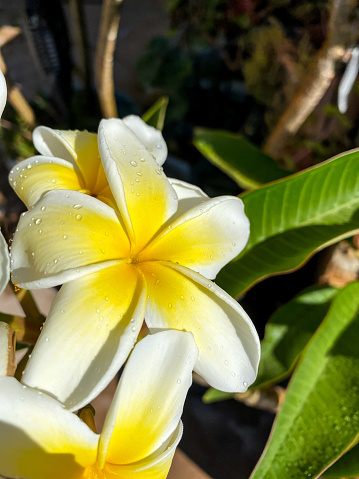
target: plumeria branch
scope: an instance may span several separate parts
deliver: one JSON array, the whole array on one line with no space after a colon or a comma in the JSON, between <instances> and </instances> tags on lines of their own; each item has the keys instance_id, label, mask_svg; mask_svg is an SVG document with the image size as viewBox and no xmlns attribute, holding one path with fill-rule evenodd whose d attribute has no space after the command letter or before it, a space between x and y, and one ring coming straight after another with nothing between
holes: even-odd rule
<instances>
[{"instance_id":1,"label":"plumeria branch","mask_svg":"<svg viewBox=\"0 0 359 479\"><path fill-rule=\"evenodd\" d=\"M109 118L118 116L115 98L114 82L113 77L113 59L116 43L120 18L119 10L123 0L104 0L102 8L102 15L100 27L98 43L95 60L95 75L97 87L100 106L104 118Z\"/></svg>"},{"instance_id":2,"label":"plumeria branch","mask_svg":"<svg viewBox=\"0 0 359 479\"><path fill-rule=\"evenodd\" d=\"M333 80L337 63L344 60L349 48L353 46L357 38L357 22L350 21L358 2L351 0L332 0L327 38L314 60L300 87L269 136L263 148L264 152L275 158L280 158L284 148L287 144L289 139L296 134L299 129L321 100Z\"/></svg>"}]
</instances>

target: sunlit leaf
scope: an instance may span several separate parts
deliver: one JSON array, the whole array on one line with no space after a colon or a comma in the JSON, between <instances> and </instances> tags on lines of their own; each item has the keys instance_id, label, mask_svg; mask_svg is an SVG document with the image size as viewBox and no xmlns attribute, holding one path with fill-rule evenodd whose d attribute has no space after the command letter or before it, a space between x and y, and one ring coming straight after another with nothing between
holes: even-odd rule
<instances>
[{"instance_id":1,"label":"sunlit leaf","mask_svg":"<svg viewBox=\"0 0 359 479\"><path fill-rule=\"evenodd\" d=\"M241 136L225 131L196 128L194 132L194 144L201 153L212 163L222 170L236 182L242 189L249 189L257 187L265 183L287 176L289 173L279 168L278 164L274 160Z\"/></svg>"},{"instance_id":2,"label":"sunlit leaf","mask_svg":"<svg viewBox=\"0 0 359 479\"><path fill-rule=\"evenodd\" d=\"M309 343L302 357L290 383L283 403L276 419L270 439L261 459L250 479L281 479L316 478L332 463L355 444L359 438L359 351L358 347L359 337L359 281L350 284L338 292L326 317Z\"/></svg>"},{"instance_id":3,"label":"sunlit leaf","mask_svg":"<svg viewBox=\"0 0 359 479\"><path fill-rule=\"evenodd\" d=\"M143 115L142 118L147 124L156 128L159 130L163 129L168 101L169 101L167 97L162 97L153 104Z\"/></svg>"},{"instance_id":4,"label":"sunlit leaf","mask_svg":"<svg viewBox=\"0 0 359 479\"><path fill-rule=\"evenodd\" d=\"M322 164L246 193L241 196L245 204L245 211L251 223L251 233L247 246L235 260L222 269L216 280L218 284L234 296L238 296L252 285L265 277L293 270L299 267L315 252L337 241L341 238L348 237L359 231L359 150L353 150Z\"/></svg>"}]
</instances>

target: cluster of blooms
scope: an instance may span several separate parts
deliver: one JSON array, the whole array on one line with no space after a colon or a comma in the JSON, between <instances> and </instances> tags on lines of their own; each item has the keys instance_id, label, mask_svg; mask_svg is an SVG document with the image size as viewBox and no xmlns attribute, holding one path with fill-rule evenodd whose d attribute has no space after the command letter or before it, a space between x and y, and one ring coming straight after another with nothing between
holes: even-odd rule
<instances>
[{"instance_id":1,"label":"cluster of blooms","mask_svg":"<svg viewBox=\"0 0 359 479\"><path fill-rule=\"evenodd\" d=\"M130 475L140 478L165 478L182 432L180 417L194 370L213 386L227 392L243 392L255 379L260 353L258 336L249 318L237 302L211 281L222 267L242 250L248 239L249 225L240 199L228 195L211 199L197 187L165 176L161 167L167 156L167 148L160 132L132 115L123 119L102 120L97 134L77 131L57 131L40 126L33 133L34 144L40 154L17 165L9 175L10 184L29 210L21 216L13 241L10 264L5 254L5 245L0 241L2 284L6 284L9 267L14 283L27 290L62 285L23 373L21 383L9 375L7 347L2 347L1 338L6 339L0 328L0 346L3 352L0 362L0 475L30 479L121 478ZM73 413L86 405L106 387L127 360L101 435L96 433L86 407L78 416ZM138 337L144 318L150 334L138 342Z\"/></svg>"}]
</instances>

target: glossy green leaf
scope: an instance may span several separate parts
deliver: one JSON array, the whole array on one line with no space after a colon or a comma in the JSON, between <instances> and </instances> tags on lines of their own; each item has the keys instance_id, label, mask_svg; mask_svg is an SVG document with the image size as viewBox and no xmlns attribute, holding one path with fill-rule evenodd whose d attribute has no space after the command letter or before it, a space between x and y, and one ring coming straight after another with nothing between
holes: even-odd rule
<instances>
[{"instance_id":1,"label":"glossy green leaf","mask_svg":"<svg viewBox=\"0 0 359 479\"><path fill-rule=\"evenodd\" d=\"M234 296L238 296L252 285L265 277L289 271L298 268L315 252L328 245L335 243L341 238L348 237L359 231L359 151L354 150L324 163L246 193L241 196L245 204L245 211L251 223L251 233L247 246L237 258L222 269L217 278L218 284Z\"/></svg>"},{"instance_id":2,"label":"glossy green leaf","mask_svg":"<svg viewBox=\"0 0 359 479\"><path fill-rule=\"evenodd\" d=\"M322 476L329 479L348 478L355 478L359 477L359 445L356 445L348 452L344 455L327 470Z\"/></svg>"},{"instance_id":3,"label":"glossy green leaf","mask_svg":"<svg viewBox=\"0 0 359 479\"><path fill-rule=\"evenodd\" d=\"M274 160L241 136L225 131L196 128L194 131L194 144L201 153L212 163L222 170L236 182L241 188L246 189L255 188L265 183L287 176L289 173L279 168L278 164Z\"/></svg>"},{"instance_id":4,"label":"glossy green leaf","mask_svg":"<svg viewBox=\"0 0 359 479\"><path fill-rule=\"evenodd\" d=\"M264 339L261 343L261 360L259 366L258 375L253 387L266 387L272 384L280 381L289 376L295 365L299 356L326 315L329 309L331 302L337 291L337 289L329 287L315 287L302 292L288 303L277 310L270 318L266 326Z\"/></svg>"},{"instance_id":5,"label":"glossy green leaf","mask_svg":"<svg viewBox=\"0 0 359 479\"><path fill-rule=\"evenodd\" d=\"M202 398L203 402L208 403L218 402L224 400L231 399L234 395L235 394L221 391L214 388L209 388L205 393Z\"/></svg>"},{"instance_id":6,"label":"glossy green leaf","mask_svg":"<svg viewBox=\"0 0 359 479\"><path fill-rule=\"evenodd\" d=\"M338 292L325 319L315 333L304 352L290 383L283 403L275 421L270 438L262 457L250 479L283 479L316 478L339 457L356 444L359 438L359 387L358 383L359 371L359 281L350 284Z\"/></svg>"},{"instance_id":7,"label":"glossy green leaf","mask_svg":"<svg viewBox=\"0 0 359 479\"><path fill-rule=\"evenodd\" d=\"M169 101L167 97L162 97L153 104L143 115L142 118L147 124L156 128L162 131L164 124L167 107Z\"/></svg>"}]
</instances>

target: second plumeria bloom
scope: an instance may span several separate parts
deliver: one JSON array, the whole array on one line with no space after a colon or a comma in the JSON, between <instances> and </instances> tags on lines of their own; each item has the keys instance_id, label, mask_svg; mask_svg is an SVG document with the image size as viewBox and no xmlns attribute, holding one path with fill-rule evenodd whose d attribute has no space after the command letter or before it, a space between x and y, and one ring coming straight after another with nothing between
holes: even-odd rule
<instances>
[{"instance_id":1,"label":"second plumeria bloom","mask_svg":"<svg viewBox=\"0 0 359 479\"><path fill-rule=\"evenodd\" d=\"M98 133L99 149L105 173L116 204L116 210L88 195L73 191L50 191L20 220L12 249L12 280L25 288L43 288L65 283L57 296L23 376L23 383L49 392L72 410L84 405L103 389L126 359L136 340L144 318L151 332L167 329L175 329L192 332L200 352L194 369L211 385L224 391L244 391L255 380L260 354L259 340L252 322L237 302L211 281L222 267L242 250L248 239L249 225L240 198L226 196L210 199L200 189L179 181L168 180L150 152L122 120L102 120Z\"/></svg>"},{"instance_id":2,"label":"second plumeria bloom","mask_svg":"<svg viewBox=\"0 0 359 479\"><path fill-rule=\"evenodd\" d=\"M6 370L0 368L0 474L13 478L43 479L119 479L130 476L134 479L152 478L166 479L177 444L182 436L182 424L180 420L186 395L192 379L192 367L197 355L197 349L191 334L175 331L165 331L146 338L136 346L125 368L108 412L101 435L94 433L93 417L84 411L80 413L81 419L67 410L52 397L22 385L14 378L6 376ZM7 339L7 333L0 321L0 342Z\"/></svg>"}]
</instances>

